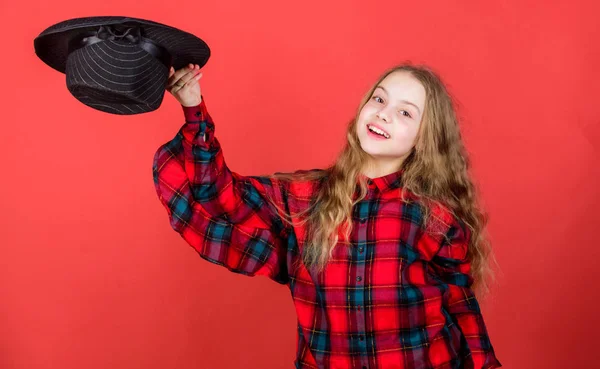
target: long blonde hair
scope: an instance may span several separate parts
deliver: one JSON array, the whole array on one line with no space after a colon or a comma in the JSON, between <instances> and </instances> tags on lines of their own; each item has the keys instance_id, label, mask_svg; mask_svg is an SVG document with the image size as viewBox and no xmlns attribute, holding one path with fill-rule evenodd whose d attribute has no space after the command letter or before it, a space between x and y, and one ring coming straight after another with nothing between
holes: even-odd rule
<instances>
[{"instance_id":1,"label":"long blonde hair","mask_svg":"<svg viewBox=\"0 0 600 369\"><path fill-rule=\"evenodd\" d=\"M300 223L308 223L306 239L301 260L307 268L314 268L318 272L323 270L332 256L332 252L338 241L339 229L347 240L352 230L352 210L355 204L365 198L367 191L366 178L359 175L369 156L362 150L356 131L356 125L360 112L372 95L377 85L390 74L399 71L408 72L424 86L426 92L425 107L420 128L414 146L402 165L402 180L401 199L406 202L405 194L406 190L416 197L422 210L424 225L429 221L432 205L441 204L469 228L471 235L467 255L471 263L471 274L474 279L473 289L480 295L488 291L488 280L495 275L488 262L495 261L486 233L487 214L480 208L477 191L469 176L470 162L464 147L452 98L438 75L427 66L412 64L408 62L388 69L362 98L355 116L349 123L346 132L347 142L335 163L322 171L300 171L293 173L276 173L268 177L284 180L324 180L309 207L300 214L294 214L297 219L309 213ZM299 224L288 215L283 217L290 224ZM357 182L360 186L359 196L354 198ZM273 203L282 214L282 209Z\"/></svg>"}]
</instances>

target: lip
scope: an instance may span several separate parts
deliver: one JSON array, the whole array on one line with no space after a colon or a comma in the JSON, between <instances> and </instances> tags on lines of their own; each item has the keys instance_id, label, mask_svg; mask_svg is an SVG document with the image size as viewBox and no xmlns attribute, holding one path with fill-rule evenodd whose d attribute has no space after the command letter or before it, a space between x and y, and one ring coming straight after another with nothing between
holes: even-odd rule
<instances>
[{"instance_id":1,"label":"lip","mask_svg":"<svg viewBox=\"0 0 600 369\"><path fill-rule=\"evenodd\" d=\"M389 134L389 132L379 125L375 123L371 122L368 122L366 126L367 130L370 130L368 129L368 125L369 125L373 126L385 132L391 139L391 134Z\"/></svg>"}]
</instances>

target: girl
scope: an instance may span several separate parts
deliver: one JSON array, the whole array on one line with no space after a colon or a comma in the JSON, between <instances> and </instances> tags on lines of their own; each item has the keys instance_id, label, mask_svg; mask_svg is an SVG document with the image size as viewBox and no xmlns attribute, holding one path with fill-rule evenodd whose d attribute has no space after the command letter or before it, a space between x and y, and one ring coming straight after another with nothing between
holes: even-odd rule
<instances>
[{"instance_id":1,"label":"girl","mask_svg":"<svg viewBox=\"0 0 600 369\"><path fill-rule=\"evenodd\" d=\"M474 291L485 290L489 245L483 234L486 219L478 206L474 187L468 175L469 166L451 99L439 77L427 67L405 64L386 71L366 94L347 130L347 144L337 161L331 167L262 176L242 176L227 167L199 82L201 75L196 64L175 71L171 69L167 89L182 106L186 122L173 139L160 147L154 157L153 172L156 191L169 216L170 225L205 259L247 276L263 275L290 288L298 318L296 368L497 368L501 366L494 353Z\"/></svg>"}]
</instances>

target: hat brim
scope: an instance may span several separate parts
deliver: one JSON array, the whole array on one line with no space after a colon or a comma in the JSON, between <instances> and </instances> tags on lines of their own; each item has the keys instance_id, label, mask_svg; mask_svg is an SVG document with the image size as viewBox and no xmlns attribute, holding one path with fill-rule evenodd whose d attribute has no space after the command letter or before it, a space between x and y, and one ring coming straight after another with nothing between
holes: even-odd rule
<instances>
[{"instance_id":1,"label":"hat brim","mask_svg":"<svg viewBox=\"0 0 600 369\"><path fill-rule=\"evenodd\" d=\"M168 50L172 57L172 65L175 69L179 69L190 63L204 67L210 56L210 50L206 42L192 34L160 23L142 19L120 16L98 16L94 17L77 18L66 20L51 26L44 30L34 40L34 47L36 55L44 62L55 70L65 73L69 42L74 38L86 32L95 31L102 25L113 25L117 24L130 25L138 25L143 29L145 36Z\"/></svg>"}]
</instances>

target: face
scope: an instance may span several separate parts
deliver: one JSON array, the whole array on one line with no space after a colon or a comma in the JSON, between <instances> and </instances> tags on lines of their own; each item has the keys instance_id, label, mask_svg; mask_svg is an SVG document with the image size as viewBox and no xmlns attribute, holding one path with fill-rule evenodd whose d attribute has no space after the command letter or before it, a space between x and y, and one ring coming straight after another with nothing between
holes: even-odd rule
<instances>
[{"instance_id":1,"label":"face","mask_svg":"<svg viewBox=\"0 0 600 369\"><path fill-rule=\"evenodd\" d=\"M358 136L362 149L371 156L373 163L378 167L393 168L399 168L414 146L415 141L420 125L425 103L426 93L422 84L407 72L397 71L387 76L377 87L368 101L360 111L356 127Z\"/></svg>"}]
</instances>

